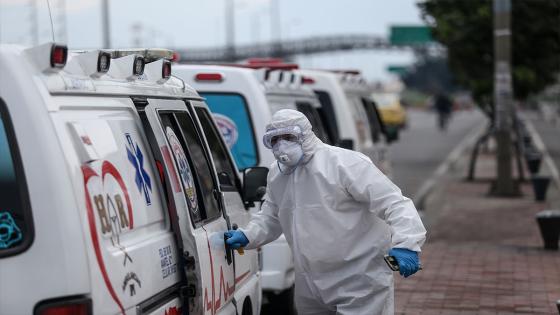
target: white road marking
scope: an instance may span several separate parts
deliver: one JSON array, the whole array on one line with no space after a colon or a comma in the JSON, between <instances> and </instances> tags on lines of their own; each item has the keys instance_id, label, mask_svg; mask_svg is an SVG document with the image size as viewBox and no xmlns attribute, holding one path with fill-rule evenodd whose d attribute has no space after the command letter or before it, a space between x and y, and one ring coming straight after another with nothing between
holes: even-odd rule
<instances>
[{"instance_id":1,"label":"white road marking","mask_svg":"<svg viewBox=\"0 0 560 315\"><path fill-rule=\"evenodd\" d=\"M546 147L540 136L534 127L532 123L528 120L524 120L527 130L530 134L533 140L535 145L539 151L543 154L543 160L546 164L549 170L550 174L558 189L560 189L560 176L559 172Z\"/></svg>"},{"instance_id":2,"label":"white road marking","mask_svg":"<svg viewBox=\"0 0 560 315\"><path fill-rule=\"evenodd\" d=\"M449 170L450 166L459 160L465 150L472 146L476 141L486 130L487 121L483 122L485 123L477 124L448 155L445 159L438 167L435 172L431 175L429 179L424 182L414 195L413 201L418 210L423 210L424 204L426 198L435 186L438 180Z\"/></svg>"}]
</instances>

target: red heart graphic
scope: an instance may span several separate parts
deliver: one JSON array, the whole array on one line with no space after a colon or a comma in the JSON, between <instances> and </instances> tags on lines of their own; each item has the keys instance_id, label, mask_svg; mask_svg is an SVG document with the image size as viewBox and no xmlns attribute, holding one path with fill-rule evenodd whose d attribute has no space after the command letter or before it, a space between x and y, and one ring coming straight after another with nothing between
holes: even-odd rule
<instances>
[{"instance_id":1,"label":"red heart graphic","mask_svg":"<svg viewBox=\"0 0 560 315\"><path fill-rule=\"evenodd\" d=\"M84 187L88 221L93 245L97 261L105 283L110 294L114 301L116 302L120 309L122 314L125 314L124 308L115 291L110 281L103 259L100 247L92 204L90 194L87 187L88 182L91 178L100 176L88 165L84 165L81 167L84 178ZM103 161L101 175L102 182L107 174L111 175L117 182L124 194L127 206L129 218L129 226L131 230L133 227L133 216L131 202L125 185L122 177L114 165L107 161Z\"/></svg>"}]
</instances>

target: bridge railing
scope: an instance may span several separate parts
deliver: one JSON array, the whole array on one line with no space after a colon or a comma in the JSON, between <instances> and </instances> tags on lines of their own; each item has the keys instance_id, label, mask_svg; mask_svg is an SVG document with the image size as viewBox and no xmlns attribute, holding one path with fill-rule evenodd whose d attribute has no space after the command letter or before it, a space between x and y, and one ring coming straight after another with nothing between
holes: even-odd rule
<instances>
[{"instance_id":1,"label":"bridge railing","mask_svg":"<svg viewBox=\"0 0 560 315\"><path fill-rule=\"evenodd\" d=\"M428 45L417 46L393 45L385 38L380 36L364 35L336 35L334 36L318 36L300 39L282 41L257 44L242 45L235 47L207 48L185 49L176 49L180 56L180 61L185 63L204 62L217 62L236 61L256 57L278 57L285 58L297 55L312 54L336 51L351 50L406 50L423 48Z\"/></svg>"}]
</instances>

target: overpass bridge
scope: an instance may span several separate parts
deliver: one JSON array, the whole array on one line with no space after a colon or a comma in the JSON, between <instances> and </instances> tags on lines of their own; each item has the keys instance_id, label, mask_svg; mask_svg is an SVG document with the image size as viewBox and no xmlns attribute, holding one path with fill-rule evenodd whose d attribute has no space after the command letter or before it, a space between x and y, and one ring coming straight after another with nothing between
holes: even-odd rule
<instances>
[{"instance_id":1,"label":"overpass bridge","mask_svg":"<svg viewBox=\"0 0 560 315\"><path fill-rule=\"evenodd\" d=\"M288 59L297 55L307 55L328 52L354 50L422 50L434 44L406 45L393 45L385 38L381 36L363 35L339 35L335 36L318 36L300 39L266 43L242 45L234 47L208 48L184 49L175 49L180 58L179 62L185 63L208 62L232 62L252 58L274 57Z\"/></svg>"}]
</instances>

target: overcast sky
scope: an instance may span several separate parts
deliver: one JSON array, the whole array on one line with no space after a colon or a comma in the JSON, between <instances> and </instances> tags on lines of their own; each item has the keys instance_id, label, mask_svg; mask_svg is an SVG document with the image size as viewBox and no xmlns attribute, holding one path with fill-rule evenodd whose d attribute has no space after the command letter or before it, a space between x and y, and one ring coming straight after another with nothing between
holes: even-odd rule
<instances>
[{"instance_id":1,"label":"overcast sky","mask_svg":"<svg viewBox=\"0 0 560 315\"><path fill-rule=\"evenodd\" d=\"M149 46L182 48L223 46L225 42L224 0L110 0L111 43L113 47ZM387 36L390 25L398 24L415 25L422 23L415 0L278 0L280 9L281 27L281 37L293 39L311 36L345 34L366 34ZM101 48L102 42L100 0L50 0L56 41L68 43L70 49ZM390 51L363 51L355 52L333 53L300 57L296 59L302 66L317 68L360 68L369 79L388 79L387 65L407 64L413 61L411 53ZM229 0L235 3L235 42L239 44L270 41L271 37L270 0ZM33 17L30 4L34 0L0 0L0 42L30 45L32 41ZM36 0L38 4L39 43L53 40L47 5L47 0ZM66 2L66 17L64 20L61 7ZM61 28L66 20L66 32Z\"/></svg>"}]
</instances>

